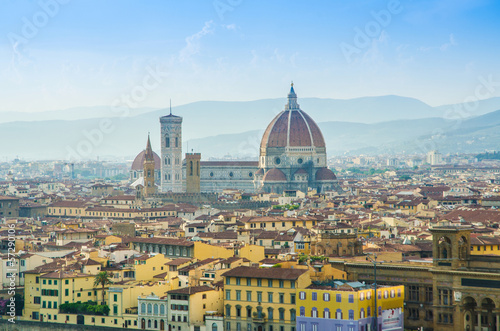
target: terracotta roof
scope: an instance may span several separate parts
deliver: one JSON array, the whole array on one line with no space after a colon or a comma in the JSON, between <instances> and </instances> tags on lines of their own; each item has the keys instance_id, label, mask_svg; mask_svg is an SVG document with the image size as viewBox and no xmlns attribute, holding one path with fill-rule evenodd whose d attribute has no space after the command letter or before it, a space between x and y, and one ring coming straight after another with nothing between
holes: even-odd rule
<instances>
[{"instance_id":1,"label":"terracotta roof","mask_svg":"<svg viewBox=\"0 0 500 331\"><path fill-rule=\"evenodd\" d=\"M136 156L132 164L131 169L132 170L139 171L143 171L144 164L145 158L145 150L143 150ZM160 170L161 166L161 160L159 156L154 152L153 152L155 164L155 170Z\"/></svg>"},{"instance_id":2,"label":"terracotta roof","mask_svg":"<svg viewBox=\"0 0 500 331\"><path fill-rule=\"evenodd\" d=\"M200 286L186 287L169 291L166 293L171 294L186 294L190 295L202 292L211 291L212 291L215 289L205 285L204 286Z\"/></svg>"},{"instance_id":3,"label":"terracotta roof","mask_svg":"<svg viewBox=\"0 0 500 331\"><path fill-rule=\"evenodd\" d=\"M325 142L322 134L316 123L305 112L301 110L296 102L296 96L295 91L291 90L286 108L273 119L264 132L261 142L261 148L274 147L325 147Z\"/></svg>"},{"instance_id":4,"label":"terracotta roof","mask_svg":"<svg viewBox=\"0 0 500 331\"><path fill-rule=\"evenodd\" d=\"M320 168L320 169L316 171L316 180L336 180L336 177L334 173L329 169L325 167L324 168Z\"/></svg>"},{"instance_id":5,"label":"terracotta roof","mask_svg":"<svg viewBox=\"0 0 500 331\"><path fill-rule=\"evenodd\" d=\"M286 181L286 177L284 173L280 170L276 168L275 168L268 170L265 174L262 181Z\"/></svg>"},{"instance_id":6,"label":"terracotta roof","mask_svg":"<svg viewBox=\"0 0 500 331\"><path fill-rule=\"evenodd\" d=\"M177 246L188 246L186 247L194 246L194 242L188 241L184 239L170 238L162 238L158 237L146 238L141 238L137 237L129 239L129 242L138 243L142 243L161 244Z\"/></svg>"},{"instance_id":7,"label":"terracotta roof","mask_svg":"<svg viewBox=\"0 0 500 331\"><path fill-rule=\"evenodd\" d=\"M251 267L241 266L232 269L222 274L222 276L227 277L246 277L259 278L272 279L295 280L305 273L309 271L305 269L295 269L273 268L257 268Z\"/></svg>"}]
</instances>

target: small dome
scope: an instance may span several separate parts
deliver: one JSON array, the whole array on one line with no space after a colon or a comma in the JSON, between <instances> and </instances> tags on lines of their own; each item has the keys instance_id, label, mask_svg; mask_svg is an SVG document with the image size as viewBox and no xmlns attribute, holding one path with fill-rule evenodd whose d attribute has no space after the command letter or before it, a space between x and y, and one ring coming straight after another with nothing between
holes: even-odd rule
<instances>
[{"instance_id":1,"label":"small dome","mask_svg":"<svg viewBox=\"0 0 500 331\"><path fill-rule=\"evenodd\" d=\"M142 171L145 158L145 150L144 150L138 154L135 158L132 164L131 170L136 171ZM153 154L155 162L155 170L160 170L161 166L161 160L159 156L154 152L153 153Z\"/></svg>"},{"instance_id":2,"label":"small dome","mask_svg":"<svg viewBox=\"0 0 500 331\"><path fill-rule=\"evenodd\" d=\"M274 181L276 182L281 181L285 181L286 183L286 177L284 173L280 170L276 168L275 168L268 170L265 174L262 181Z\"/></svg>"},{"instance_id":3,"label":"small dome","mask_svg":"<svg viewBox=\"0 0 500 331\"><path fill-rule=\"evenodd\" d=\"M316 171L316 180L320 181L323 180L335 180L337 179L334 173L329 169L325 167L324 168L320 168L320 169Z\"/></svg>"}]
</instances>

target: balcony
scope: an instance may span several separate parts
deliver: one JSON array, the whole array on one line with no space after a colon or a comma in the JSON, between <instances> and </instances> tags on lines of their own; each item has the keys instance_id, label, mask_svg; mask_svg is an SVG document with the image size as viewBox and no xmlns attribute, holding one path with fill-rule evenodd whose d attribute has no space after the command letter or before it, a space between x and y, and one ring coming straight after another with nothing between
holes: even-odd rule
<instances>
[{"instance_id":1,"label":"balcony","mask_svg":"<svg viewBox=\"0 0 500 331\"><path fill-rule=\"evenodd\" d=\"M260 311L258 312L253 312L252 317L252 321L255 323L265 323L265 320L266 314Z\"/></svg>"}]
</instances>

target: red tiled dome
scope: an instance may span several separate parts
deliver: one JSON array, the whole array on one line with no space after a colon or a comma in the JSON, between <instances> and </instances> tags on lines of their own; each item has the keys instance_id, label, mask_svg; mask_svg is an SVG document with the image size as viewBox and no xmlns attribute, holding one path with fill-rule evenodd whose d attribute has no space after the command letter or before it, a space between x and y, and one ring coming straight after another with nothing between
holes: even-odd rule
<instances>
[{"instance_id":1,"label":"red tiled dome","mask_svg":"<svg viewBox=\"0 0 500 331\"><path fill-rule=\"evenodd\" d=\"M296 95L292 87L288 97L288 103L285 107L285 110L279 113L271 122L264 133L261 143L261 148L272 147L325 147L325 142L322 134L318 126L310 116L300 109L296 101Z\"/></svg>"},{"instance_id":2,"label":"red tiled dome","mask_svg":"<svg viewBox=\"0 0 500 331\"><path fill-rule=\"evenodd\" d=\"M132 164L131 170L140 171L144 170L143 169L143 165L145 158L145 152L144 150L138 154L134 160ZM153 152L155 163L155 170L160 170L161 166L161 160L159 156L154 152Z\"/></svg>"},{"instance_id":3,"label":"red tiled dome","mask_svg":"<svg viewBox=\"0 0 500 331\"><path fill-rule=\"evenodd\" d=\"M336 180L336 177L334 173L329 169L325 167L326 168L321 168L316 171L316 180Z\"/></svg>"},{"instance_id":4,"label":"red tiled dome","mask_svg":"<svg viewBox=\"0 0 500 331\"><path fill-rule=\"evenodd\" d=\"M262 181L286 181L286 177L284 173L280 170L276 168L275 168L268 170L265 174Z\"/></svg>"}]
</instances>

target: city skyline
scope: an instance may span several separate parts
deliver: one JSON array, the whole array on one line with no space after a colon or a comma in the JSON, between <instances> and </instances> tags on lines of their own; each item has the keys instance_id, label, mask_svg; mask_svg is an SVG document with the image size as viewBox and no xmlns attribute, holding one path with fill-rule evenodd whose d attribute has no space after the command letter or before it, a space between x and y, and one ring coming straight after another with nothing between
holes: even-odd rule
<instances>
[{"instance_id":1,"label":"city skyline","mask_svg":"<svg viewBox=\"0 0 500 331\"><path fill-rule=\"evenodd\" d=\"M490 82L479 98L500 97L496 75L499 66L494 56L499 45L495 32L498 25L494 17L500 5L492 1L421 1L417 3L401 1L349 2L294 3L278 2L217 1L204 3L151 1L146 3L122 2L81 2L49 0L37 2L9 2L0 17L4 37L0 45L0 58L3 62L0 112L11 111L33 112L95 105L165 108L171 97L173 106L204 100L243 101L282 97L284 85L293 80L301 86L301 97L348 99L366 96L397 95L415 98L432 106L464 102L477 94L477 87L484 81ZM127 104L121 96L134 93L138 98Z\"/></svg>"}]
</instances>

